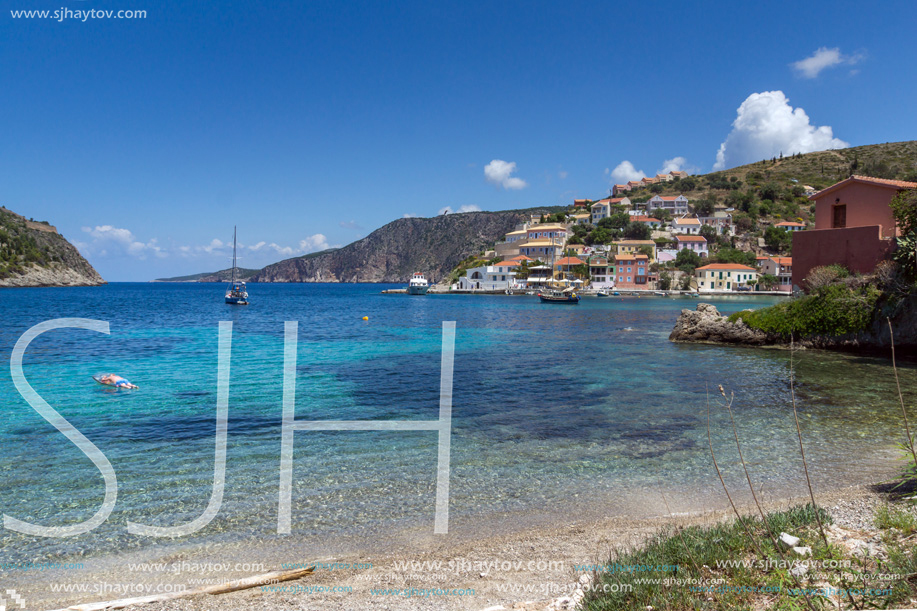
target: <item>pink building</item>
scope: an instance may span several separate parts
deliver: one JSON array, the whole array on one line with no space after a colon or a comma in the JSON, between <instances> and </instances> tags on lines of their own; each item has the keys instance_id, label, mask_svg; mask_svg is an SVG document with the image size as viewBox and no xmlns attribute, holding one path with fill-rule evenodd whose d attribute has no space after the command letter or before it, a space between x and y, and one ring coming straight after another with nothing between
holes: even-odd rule
<instances>
[{"instance_id":1,"label":"pink building","mask_svg":"<svg viewBox=\"0 0 917 611\"><path fill-rule=\"evenodd\" d=\"M647 288L648 276L648 256L640 254L620 254L615 256L614 260L615 276L615 287L623 289Z\"/></svg>"},{"instance_id":2,"label":"pink building","mask_svg":"<svg viewBox=\"0 0 917 611\"><path fill-rule=\"evenodd\" d=\"M809 271L815 267L833 264L843 265L853 272L871 273L878 262L888 258L895 247L894 240L898 231L889 203L900 191L917 188L917 183L860 176L852 176L810 196L816 205L814 230L793 232L793 284L801 286Z\"/></svg>"},{"instance_id":3,"label":"pink building","mask_svg":"<svg viewBox=\"0 0 917 611\"><path fill-rule=\"evenodd\" d=\"M708 247L706 238L698 235L676 235L674 238L676 242L676 250L690 250L703 257L708 256Z\"/></svg>"}]
</instances>

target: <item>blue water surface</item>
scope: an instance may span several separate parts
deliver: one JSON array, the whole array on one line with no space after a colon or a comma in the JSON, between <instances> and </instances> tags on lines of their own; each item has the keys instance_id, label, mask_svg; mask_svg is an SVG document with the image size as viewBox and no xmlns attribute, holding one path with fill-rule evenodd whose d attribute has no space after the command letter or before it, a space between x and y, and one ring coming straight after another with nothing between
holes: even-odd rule
<instances>
[{"instance_id":1,"label":"blue water surface","mask_svg":"<svg viewBox=\"0 0 917 611\"><path fill-rule=\"evenodd\" d=\"M434 420L439 410L442 321L456 321L450 508L452 524L482 524L532 512L568 520L573 507L604 514L658 512L660 488L668 491L673 510L701 510L720 492L708 449L706 398L711 394L711 437L728 479L741 484L728 412L721 407L718 385L734 396L735 422L757 485L774 495L801 493L801 472L789 381L791 355L788 351L670 343L667 337L681 309L695 307L697 299L648 297L586 298L577 306L542 304L536 297L461 295L382 295L383 284L253 284L248 308L224 305L221 284L118 283L96 288L22 289L0 291L0 414L0 510L5 514L44 525L72 524L90 518L104 498L103 479L90 460L27 405L15 389L7 363L16 340L31 326L53 318L82 317L110 322L110 336L83 330L56 330L34 340L25 357L25 375L37 392L107 455L118 476L118 502L110 518L93 532L70 540L37 538L0 530L0 551L6 560L54 558L141 549L152 541L126 533L127 521L166 526L192 521L207 505L213 478L218 322L233 322L226 493L218 518L186 542L201 545L276 535L280 450L284 321L299 321L296 415L299 420ZM296 432L294 456L293 532L305 537L432 524L436 481L437 434L421 432ZM887 359L804 350L795 354L796 393L813 476L821 488L865 481L886 469L900 429L897 395ZM709 299L725 312L771 305L777 298L743 296ZM114 391L94 383L90 375L114 371L141 386L137 391ZM906 364L900 369L909 406L915 397L914 369Z\"/></svg>"}]
</instances>

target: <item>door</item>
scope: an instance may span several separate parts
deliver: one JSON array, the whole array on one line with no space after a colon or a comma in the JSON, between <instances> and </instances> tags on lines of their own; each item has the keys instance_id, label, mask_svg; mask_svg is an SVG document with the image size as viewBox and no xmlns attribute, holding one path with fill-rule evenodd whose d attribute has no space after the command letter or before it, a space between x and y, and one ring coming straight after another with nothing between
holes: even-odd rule
<instances>
[{"instance_id":1,"label":"door","mask_svg":"<svg viewBox=\"0 0 917 611\"><path fill-rule=\"evenodd\" d=\"M835 205L833 208L833 219L832 228L846 228L846 205Z\"/></svg>"}]
</instances>

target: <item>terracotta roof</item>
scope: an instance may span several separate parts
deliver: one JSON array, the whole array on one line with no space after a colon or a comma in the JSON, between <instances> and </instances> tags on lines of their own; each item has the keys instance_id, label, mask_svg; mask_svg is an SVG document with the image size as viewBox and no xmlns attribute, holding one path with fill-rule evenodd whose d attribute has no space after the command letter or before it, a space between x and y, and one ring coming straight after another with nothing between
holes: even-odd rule
<instances>
[{"instance_id":1,"label":"terracotta roof","mask_svg":"<svg viewBox=\"0 0 917 611\"><path fill-rule=\"evenodd\" d=\"M557 265L583 265L585 262L575 257L565 257L556 262Z\"/></svg>"},{"instance_id":2,"label":"terracotta roof","mask_svg":"<svg viewBox=\"0 0 917 611\"><path fill-rule=\"evenodd\" d=\"M519 255L517 256L512 258L511 261L516 261L520 262L525 261L532 261L534 260L524 255Z\"/></svg>"},{"instance_id":3,"label":"terracotta roof","mask_svg":"<svg viewBox=\"0 0 917 611\"><path fill-rule=\"evenodd\" d=\"M607 198L605 199L599 200L593 203L592 207L595 207L596 205L615 204L622 202L624 198Z\"/></svg>"},{"instance_id":4,"label":"terracotta roof","mask_svg":"<svg viewBox=\"0 0 917 611\"><path fill-rule=\"evenodd\" d=\"M622 255L615 255L615 261L622 260L630 260L645 259L649 258L645 255L641 254L629 255L626 254Z\"/></svg>"},{"instance_id":5,"label":"terracotta roof","mask_svg":"<svg viewBox=\"0 0 917 611\"><path fill-rule=\"evenodd\" d=\"M711 264L696 268L696 270L728 270L751 271L758 271L753 268L741 264L727 263L723 264L717 263L715 264Z\"/></svg>"},{"instance_id":6,"label":"terracotta roof","mask_svg":"<svg viewBox=\"0 0 917 611\"><path fill-rule=\"evenodd\" d=\"M631 221L638 222L652 222L661 223L660 220L652 217L635 215L631 217Z\"/></svg>"},{"instance_id":7,"label":"terracotta roof","mask_svg":"<svg viewBox=\"0 0 917 611\"><path fill-rule=\"evenodd\" d=\"M562 230L566 230L566 226L557 223L548 224L538 225L531 227L526 231L530 232L537 231Z\"/></svg>"},{"instance_id":8,"label":"terracotta roof","mask_svg":"<svg viewBox=\"0 0 917 611\"><path fill-rule=\"evenodd\" d=\"M505 261L499 262L493 265L493 266L498 267L500 266L507 267L517 266L521 264L519 261L515 261L509 260L511 261Z\"/></svg>"},{"instance_id":9,"label":"terracotta roof","mask_svg":"<svg viewBox=\"0 0 917 611\"><path fill-rule=\"evenodd\" d=\"M780 222L775 224L775 226L780 227L803 227L807 226L803 223L796 222L784 221L785 222Z\"/></svg>"},{"instance_id":10,"label":"terracotta roof","mask_svg":"<svg viewBox=\"0 0 917 611\"><path fill-rule=\"evenodd\" d=\"M851 183L852 182L859 182L901 190L917 188L917 183L898 180L892 180L866 176L854 175L850 177L809 196L808 200L813 200L836 189Z\"/></svg>"},{"instance_id":11,"label":"terracotta roof","mask_svg":"<svg viewBox=\"0 0 917 611\"><path fill-rule=\"evenodd\" d=\"M680 219L676 219L672 222L680 225L700 225L700 221L695 218L684 218Z\"/></svg>"},{"instance_id":12,"label":"terracotta roof","mask_svg":"<svg viewBox=\"0 0 917 611\"><path fill-rule=\"evenodd\" d=\"M674 201L678 199L678 198L683 196L658 196L661 200L666 201Z\"/></svg>"},{"instance_id":13,"label":"terracotta roof","mask_svg":"<svg viewBox=\"0 0 917 611\"><path fill-rule=\"evenodd\" d=\"M706 243L706 239L702 236L688 235L675 235L675 239L682 242L702 242Z\"/></svg>"},{"instance_id":14,"label":"terracotta roof","mask_svg":"<svg viewBox=\"0 0 917 611\"><path fill-rule=\"evenodd\" d=\"M793 257L754 257L757 259L762 259L765 261L772 261L778 265L788 266L793 265Z\"/></svg>"},{"instance_id":15,"label":"terracotta roof","mask_svg":"<svg viewBox=\"0 0 917 611\"><path fill-rule=\"evenodd\" d=\"M652 240L623 240L615 243L617 245L655 245L656 243Z\"/></svg>"}]
</instances>

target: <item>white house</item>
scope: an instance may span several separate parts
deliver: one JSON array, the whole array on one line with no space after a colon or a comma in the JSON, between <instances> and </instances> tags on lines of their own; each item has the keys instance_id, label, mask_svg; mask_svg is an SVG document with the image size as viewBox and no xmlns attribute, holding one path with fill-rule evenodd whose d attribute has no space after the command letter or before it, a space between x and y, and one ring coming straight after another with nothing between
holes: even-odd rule
<instances>
[{"instance_id":1,"label":"white house","mask_svg":"<svg viewBox=\"0 0 917 611\"><path fill-rule=\"evenodd\" d=\"M590 223L591 215L588 213L579 213L573 215L570 217L573 221L573 223L580 225L585 225Z\"/></svg>"},{"instance_id":2,"label":"white house","mask_svg":"<svg viewBox=\"0 0 917 611\"><path fill-rule=\"evenodd\" d=\"M647 201L647 211L652 212L660 209L669 211L673 216L686 215L688 212L688 199L682 195L676 196L662 196L656 195Z\"/></svg>"},{"instance_id":3,"label":"white house","mask_svg":"<svg viewBox=\"0 0 917 611\"><path fill-rule=\"evenodd\" d=\"M678 251L683 250L690 250L703 257L708 256L708 247L706 239L702 236L696 235L676 235L674 238L676 242L676 248Z\"/></svg>"},{"instance_id":4,"label":"white house","mask_svg":"<svg viewBox=\"0 0 917 611\"><path fill-rule=\"evenodd\" d=\"M519 248L520 254L524 255L534 260L539 260L543 262L550 262L552 258L556 259L562 257L564 246L556 241L541 239L543 240L531 240L526 242Z\"/></svg>"},{"instance_id":5,"label":"white house","mask_svg":"<svg viewBox=\"0 0 917 611\"><path fill-rule=\"evenodd\" d=\"M471 268L466 271L466 275L459 279L458 288L462 290L503 290L513 288L518 288L515 277L518 263L503 262L493 265Z\"/></svg>"},{"instance_id":6,"label":"white house","mask_svg":"<svg viewBox=\"0 0 917 611\"><path fill-rule=\"evenodd\" d=\"M621 197L619 198L610 198L597 201L591 205L592 224L597 224L603 218L609 217L611 212L611 206L622 206L631 207L631 201L626 197Z\"/></svg>"},{"instance_id":7,"label":"white house","mask_svg":"<svg viewBox=\"0 0 917 611\"><path fill-rule=\"evenodd\" d=\"M777 228L792 232L805 230L806 226L804 223L785 221L774 224Z\"/></svg>"},{"instance_id":8,"label":"white house","mask_svg":"<svg viewBox=\"0 0 917 611\"><path fill-rule=\"evenodd\" d=\"M701 220L694 218L677 218L672 221L671 226L673 232L690 235L698 235L701 227Z\"/></svg>"},{"instance_id":9,"label":"white house","mask_svg":"<svg viewBox=\"0 0 917 611\"><path fill-rule=\"evenodd\" d=\"M732 223L732 215L723 211L715 211L712 216L698 216L698 219L702 225L710 226L716 228L719 234L725 234L730 232Z\"/></svg>"}]
</instances>

